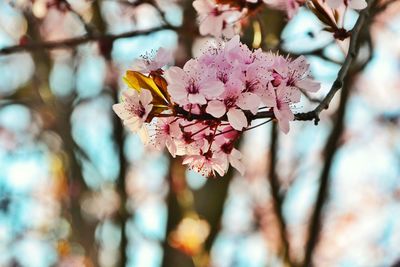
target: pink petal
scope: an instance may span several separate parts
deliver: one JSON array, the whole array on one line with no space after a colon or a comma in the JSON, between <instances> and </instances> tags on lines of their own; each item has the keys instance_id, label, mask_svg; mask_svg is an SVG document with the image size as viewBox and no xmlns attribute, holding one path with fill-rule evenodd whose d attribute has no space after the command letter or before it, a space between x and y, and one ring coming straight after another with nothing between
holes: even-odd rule
<instances>
[{"instance_id":1,"label":"pink petal","mask_svg":"<svg viewBox=\"0 0 400 267\"><path fill-rule=\"evenodd\" d=\"M200 86L202 87L201 90L202 93L209 97L217 97L221 95L224 90L224 84L220 81L209 81L204 83Z\"/></svg>"},{"instance_id":2,"label":"pink petal","mask_svg":"<svg viewBox=\"0 0 400 267\"><path fill-rule=\"evenodd\" d=\"M217 118L218 118L222 117L225 113L226 111L226 107L223 102L216 100L209 102L206 109L206 112Z\"/></svg>"},{"instance_id":3,"label":"pink petal","mask_svg":"<svg viewBox=\"0 0 400 267\"><path fill-rule=\"evenodd\" d=\"M278 120L278 124L281 131L286 134L289 132L290 128L289 121L285 120Z\"/></svg>"},{"instance_id":4,"label":"pink petal","mask_svg":"<svg viewBox=\"0 0 400 267\"><path fill-rule=\"evenodd\" d=\"M233 168L234 167L243 177L245 170L245 166L240 160L242 156L240 152L236 149L233 149L230 155L229 156L229 161Z\"/></svg>"},{"instance_id":5,"label":"pink petal","mask_svg":"<svg viewBox=\"0 0 400 267\"><path fill-rule=\"evenodd\" d=\"M238 99L236 104L242 109L246 110L250 110L253 114L256 114L260 105L261 102L259 97L255 94L247 92L240 95Z\"/></svg>"},{"instance_id":6,"label":"pink petal","mask_svg":"<svg viewBox=\"0 0 400 267\"><path fill-rule=\"evenodd\" d=\"M259 94L259 96L261 99L262 103L263 103L269 107L274 107L276 104L276 97L274 91L275 90L271 84L272 83L269 83L268 88L269 89L265 89L263 93L262 90Z\"/></svg>"},{"instance_id":7,"label":"pink petal","mask_svg":"<svg viewBox=\"0 0 400 267\"><path fill-rule=\"evenodd\" d=\"M216 17L212 15L208 15L201 23L199 29L201 35L205 35L210 34L217 37L221 35L221 33L223 25L223 19L220 17Z\"/></svg>"},{"instance_id":8,"label":"pink petal","mask_svg":"<svg viewBox=\"0 0 400 267\"><path fill-rule=\"evenodd\" d=\"M311 79L307 78L305 78L305 79L297 81L296 84L296 86L307 91L312 92L317 92L320 88L320 83L317 82Z\"/></svg>"},{"instance_id":9,"label":"pink petal","mask_svg":"<svg viewBox=\"0 0 400 267\"><path fill-rule=\"evenodd\" d=\"M326 0L329 7L333 8L334 9L338 9L336 8L340 7L340 5L344 3L343 0Z\"/></svg>"},{"instance_id":10,"label":"pink petal","mask_svg":"<svg viewBox=\"0 0 400 267\"><path fill-rule=\"evenodd\" d=\"M143 106L146 106L150 104L153 99L153 98L150 91L145 89L143 89L140 94L140 100Z\"/></svg>"},{"instance_id":11,"label":"pink petal","mask_svg":"<svg viewBox=\"0 0 400 267\"><path fill-rule=\"evenodd\" d=\"M202 105L207 103L206 99L205 99L204 95L200 94L189 94L188 97L189 102L193 104L200 104Z\"/></svg>"},{"instance_id":12,"label":"pink petal","mask_svg":"<svg viewBox=\"0 0 400 267\"><path fill-rule=\"evenodd\" d=\"M175 83L176 83L183 80L187 77L187 75L184 71L184 70L178 67L174 66L173 66L166 70L165 73L165 77L168 83L168 84Z\"/></svg>"},{"instance_id":13,"label":"pink petal","mask_svg":"<svg viewBox=\"0 0 400 267\"><path fill-rule=\"evenodd\" d=\"M192 3L192 4L195 9L198 13L209 13L214 7L212 3L208 0L197 0Z\"/></svg>"},{"instance_id":14,"label":"pink petal","mask_svg":"<svg viewBox=\"0 0 400 267\"><path fill-rule=\"evenodd\" d=\"M235 49L235 48L239 47L240 43L240 36L238 35L236 35L230 39L225 45L225 51L229 53L230 51Z\"/></svg>"},{"instance_id":15,"label":"pink petal","mask_svg":"<svg viewBox=\"0 0 400 267\"><path fill-rule=\"evenodd\" d=\"M289 131L289 121L290 121L294 120L294 116L292 112L289 107L289 106L286 105L279 110L276 108L274 108L274 113L276 118L277 118L280 130L281 129L286 135Z\"/></svg>"},{"instance_id":16,"label":"pink petal","mask_svg":"<svg viewBox=\"0 0 400 267\"><path fill-rule=\"evenodd\" d=\"M176 102L181 102L181 100L186 100L188 94L184 86L181 85L183 84L171 84L169 85L168 86L168 90L173 100L178 101ZM178 104L182 104L184 103L180 103Z\"/></svg>"},{"instance_id":17,"label":"pink petal","mask_svg":"<svg viewBox=\"0 0 400 267\"><path fill-rule=\"evenodd\" d=\"M157 64L157 65L161 67L167 65L167 64L172 62L173 60L173 54L171 50L168 50L162 47L157 51L157 53L154 60Z\"/></svg>"},{"instance_id":18,"label":"pink petal","mask_svg":"<svg viewBox=\"0 0 400 267\"><path fill-rule=\"evenodd\" d=\"M247 119L243 111L239 109L230 109L227 114L228 120L232 127L237 130L241 131L242 129L248 125Z\"/></svg>"},{"instance_id":19,"label":"pink petal","mask_svg":"<svg viewBox=\"0 0 400 267\"><path fill-rule=\"evenodd\" d=\"M362 9L366 8L367 6L367 4L365 0L350 0L349 3L350 8L359 10Z\"/></svg>"}]
</instances>

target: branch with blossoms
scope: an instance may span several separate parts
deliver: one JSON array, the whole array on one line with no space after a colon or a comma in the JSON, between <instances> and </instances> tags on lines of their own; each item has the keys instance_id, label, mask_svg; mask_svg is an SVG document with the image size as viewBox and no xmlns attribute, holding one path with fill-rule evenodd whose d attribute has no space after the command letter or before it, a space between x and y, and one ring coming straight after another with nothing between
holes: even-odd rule
<instances>
[{"instance_id":1,"label":"branch with blossoms","mask_svg":"<svg viewBox=\"0 0 400 267\"><path fill-rule=\"evenodd\" d=\"M366 0L272 0L245 0L241 1L229 0L195 0L193 6L199 14L198 20L200 24L199 29L201 35L211 35L215 37L223 37L230 38L234 35L239 33L243 27L247 25L250 17L260 12L266 8L270 8L280 10L286 13L287 18L291 20L301 6L306 6L325 26L324 30L332 33L335 39L344 40L350 36L350 32L345 29L343 24L345 13L338 11L343 8L361 10L367 7Z\"/></svg>"},{"instance_id":2,"label":"branch with blossoms","mask_svg":"<svg viewBox=\"0 0 400 267\"><path fill-rule=\"evenodd\" d=\"M240 42L239 35L226 42L222 41L207 45L200 57L191 59L181 68L174 66L164 71L162 67L172 59L171 54L163 49L159 50L154 60L146 58L138 62L137 71L127 71L125 81L132 90L123 91L122 103L114 105L114 110L130 130L138 133L144 143L150 142L157 149L167 148L172 156L185 156L183 163L206 176L212 176L216 173L223 176L231 165L243 174L244 166L241 162L241 153L235 147L235 143L243 132L275 119L283 132L288 133L290 121L294 120L295 116L292 110L301 98L301 90L316 92L321 86L309 76L309 66L303 56L293 59L276 54L264 52L260 49L253 51ZM253 121L263 118L271 118L257 125L253 125Z\"/></svg>"},{"instance_id":3,"label":"branch with blossoms","mask_svg":"<svg viewBox=\"0 0 400 267\"><path fill-rule=\"evenodd\" d=\"M289 133L289 122L295 120L312 120L318 125L320 112L328 107L337 91L341 89L344 80L356 56L359 43L358 37L368 15L367 8L360 15L352 31L348 53L335 81L328 93L314 110L308 112L294 114L292 110L300 101L302 92L315 92L319 90L320 85L310 77L309 66L303 56L293 59L276 54L263 52L260 48L252 52L246 45L241 43L237 35L228 42L221 41L208 45L200 57L189 60L182 69L174 66L164 71L163 68L173 57L161 48L154 59L146 58L139 62L138 71L128 71L124 79L133 90L123 92L123 102L115 105L114 110L133 132L138 132L145 144L149 142L158 150L166 146L173 157L177 155L185 156L184 164L206 176L213 176L216 172L223 177L230 164L243 174L244 167L240 160L242 155L235 147L235 143L242 133L275 119L284 133ZM270 119L257 125L252 124L256 119Z\"/></svg>"}]
</instances>

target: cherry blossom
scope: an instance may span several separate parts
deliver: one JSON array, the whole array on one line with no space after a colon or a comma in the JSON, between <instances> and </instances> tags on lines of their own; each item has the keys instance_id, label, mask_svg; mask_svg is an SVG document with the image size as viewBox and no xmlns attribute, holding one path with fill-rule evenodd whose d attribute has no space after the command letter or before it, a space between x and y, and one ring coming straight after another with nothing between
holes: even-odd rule
<instances>
[{"instance_id":1,"label":"cherry blossom","mask_svg":"<svg viewBox=\"0 0 400 267\"><path fill-rule=\"evenodd\" d=\"M336 9L340 7L340 6L344 6L349 7L353 9L359 10L363 9L367 7L367 4L365 0L326 0L326 1L330 8Z\"/></svg>"},{"instance_id":2,"label":"cherry blossom","mask_svg":"<svg viewBox=\"0 0 400 267\"><path fill-rule=\"evenodd\" d=\"M189 165L189 168L205 175L206 176L214 176L216 171L221 177L225 174L226 170L225 166L224 168L225 163L223 159L219 157L213 157L211 153L206 153L203 155L193 155L189 156L184 159L183 164L185 164Z\"/></svg>"},{"instance_id":3,"label":"cherry blossom","mask_svg":"<svg viewBox=\"0 0 400 267\"><path fill-rule=\"evenodd\" d=\"M297 11L301 5L302 6L305 2L305 0L264 0L265 3L270 6L279 10L285 11L289 19L293 17L297 12Z\"/></svg>"},{"instance_id":4,"label":"cherry blossom","mask_svg":"<svg viewBox=\"0 0 400 267\"><path fill-rule=\"evenodd\" d=\"M242 157L242 155L240 151L234 148L234 143L231 141L236 139L226 138L226 136L218 136L216 139L216 145L218 146L216 150L217 152L217 157L224 159L224 163L227 167L230 163L241 175L244 175L245 170L245 166L244 165L241 161Z\"/></svg>"},{"instance_id":5,"label":"cherry blossom","mask_svg":"<svg viewBox=\"0 0 400 267\"><path fill-rule=\"evenodd\" d=\"M192 59L186 63L183 69L176 67L172 67L167 70L166 77L169 84L169 92L175 101L180 104L206 104L208 99L220 95L223 91L223 83L217 80L210 80L211 77L200 72L202 68L196 60Z\"/></svg>"},{"instance_id":6,"label":"cherry blossom","mask_svg":"<svg viewBox=\"0 0 400 267\"><path fill-rule=\"evenodd\" d=\"M197 0L193 2L193 6L199 14L199 19L200 23L199 30L201 35L206 35L210 34L216 37L224 36L230 38L235 34L235 22L241 17L241 12L231 9L229 5L219 5L213 0Z\"/></svg>"},{"instance_id":7,"label":"cherry blossom","mask_svg":"<svg viewBox=\"0 0 400 267\"><path fill-rule=\"evenodd\" d=\"M149 73L156 70L160 69L173 61L173 55L171 51L163 48L160 48L157 52L153 59L148 55L144 56L140 59L136 60L135 65L135 70L145 73Z\"/></svg>"},{"instance_id":8,"label":"cherry blossom","mask_svg":"<svg viewBox=\"0 0 400 267\"><path fill-rule=\"evenodd\" d=\"M151 145L160 150L166 147L173 157L184 156L183 163L206 176L225 175L230 165L243 175L245 167L241 161L242 155L234 145L244 132L254 127L253 123L259 111L268 111L284 133L289 133L290 123L295 117L293 110L301 98L302 91L315 92L319 89L320 85L312 79L306 58L302 56L294 59L258 50L253 51L240 42L239 36L235 36L231 40L214 42L206 45L198 58L190 59L182 68L175 66L169 67L164 72L160 69L164 64L154 64L148 76L140 72L128 71L125 80L132 89L123 94L123 102L115 105L114 109L131 131L145 133L150 129Z\"/></svg>"},{"instance_id":9,"label":"cherry blossom","mask_svg":"<svg viewBox=\"0 0 400 267\"><path fill-rule=\"evenodd\" d=\"M166 147L173 157L175 157L178 151L177 145L175 141L180 138L182 134L180 129L178 120L174 118L159 118L157 121L155 131L153 138L153 144L156 148L160 150Z\"/></svg>"},{"instance_id":10,"label":"cherry blossom","mask_svg":"<svg viewBox=\"0 0 400 267\"><path fill-rule=\"evenodd\" d=\"M122 97L123 101L122 103L114 104L113 109L117 115L121 118L126 126L133 132L138 132L139 135L144 143L148 143L148 135L147 130L144 125L144 123L146 120L153 107L152 103L151 105L152 97L151 92L147 90L143 90L139 93L135 90L125 90Z\"/></svg>"}]
</instances>

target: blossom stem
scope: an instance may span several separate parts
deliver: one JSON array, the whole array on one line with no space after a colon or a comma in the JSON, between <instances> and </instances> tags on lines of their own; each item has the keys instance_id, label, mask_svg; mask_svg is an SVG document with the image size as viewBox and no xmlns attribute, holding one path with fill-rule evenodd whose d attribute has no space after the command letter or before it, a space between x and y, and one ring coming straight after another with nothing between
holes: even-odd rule
<instances>
[{"instance_id":1,"label":"blossom stem","mask_svg":"<svg viewBox=\"0 0 400 267\"><path fill-rule=\"evenodd\" d=\"M191 138L192 137L205 130L210 127L209 125L199 130L194 133L191 134Z\"/></svg>"}]
</instances>

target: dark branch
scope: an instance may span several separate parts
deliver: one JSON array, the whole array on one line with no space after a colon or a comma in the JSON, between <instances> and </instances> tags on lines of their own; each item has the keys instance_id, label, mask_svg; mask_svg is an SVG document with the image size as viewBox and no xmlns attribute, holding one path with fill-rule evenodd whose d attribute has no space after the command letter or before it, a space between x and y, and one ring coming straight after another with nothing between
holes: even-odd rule
<instances>
[{"instance_id":1,"label":"dark branch","mask_svg":"<svg viewBox=\"0 0 400 267\"><path fill-rule=\"evenodd\" d=\"M269 156L269 173L268 173L271 189L271 195L272 195L275 212L277 216L279 227L279 232L282 243L282 254L285 265L293 266L290 259L290 247L289 242L287 236L285 218L284 220L282 205L283 207L283 197L280 191L280 186L278 177L275 168L277 159L278 141L278 134L277 124L273 123L271 126L271 136Z\"/></svg>"},{"instance_id":2,"label":"dark branch","mask_svg":"<svg viewBox=\"0 0 400 267\"><path fill-rule=\"evenodd\" d=\"M301 113L295 114L296 120L314 120L316 125L319 121L319 116L322 111L323 110L328 108L330 103L335 95L343 86L344 81L349 71L352 64L356 57L358 52L359 40L359 36L361 31L368 21L369 13L374 0L368 2L369 3L368 7L363 10L360 14L358 19L354 27L351 31L351 36L349 48L347 55L342 66L339 71L336 79L332 85L328 93L317 107L313 110L309 112L305 113Z\"/></svg>"},{"instance_id":3,"label":"dark branch","mask_svg":"<svg viewBox=\"0 0 400 267\"><path fill-rule=\"evenodd\" d=\"M341 96L340 104L336 116L335 125L326 143L324 153L324 165L319 179L320 183L315 206L310 222L308 232L308 236L303 267L308 267L312 266L312 256L319 239L319 235L322 227L322 218L323 208L329 194L330 172L338 146L338 144L344 128L344 118L347 102L349 96L350 82L347 77Z\"/></svg>"},{"instance_id":4,"label":"dark branch","mask_svg":"<svg viewBox=\"0 0 400 267\"><path fill-rule=\"evenodd\" d=\"M340 99L340 103L337 112L333 130L329 136L324 151L325 162L320 177L320 182L315 207L310 222L308 232L308 238L306 246L303 267L307 267L312 266L312 256L315 248L318 242L322 226L323 208L329 194L330 172L343 130L344 130L344 119L347 103L350 93L350 88L354 74L362 70L362 66L357 69L352 69L352 75L348 75L354 59L358 53L360 43L358 37L360 32L363 27L368 27L369 20L368 22L369 11L374 4L374 0L370 0L366 9L362 11L357 22L352 31L352 37L350 44L348 55L345 60L344 64L339 72L338 77L334 83L331 90L320 105L314 110L317 121L319 113L323 110L327 108L334 95L339 89L343 87Z\"/></svg>"},{"instance_id":5,"label":"dark branch","mask_svg":"<svg viewBox=\"0 0 400 267\"><path fill-rule=\"evenodd\" d=\"M112 43L114 41L118 39L140 36L148 35L159 31L166 30L175 30L176 28L170 25L165 25L147 30L140 30L127 32L119 34L104 34L88 35L72 38L61 40L54 41L34 42L28 43L24 45L19 45L11 46L0 49L0 55L5 55L13 53L26 51L27 52L44 49L52 50L51 49L69 48L73 48L77 46L88 42L97 41L104 41Z\"/></svg>"}]
</instances>

